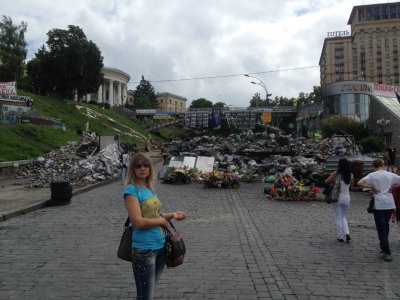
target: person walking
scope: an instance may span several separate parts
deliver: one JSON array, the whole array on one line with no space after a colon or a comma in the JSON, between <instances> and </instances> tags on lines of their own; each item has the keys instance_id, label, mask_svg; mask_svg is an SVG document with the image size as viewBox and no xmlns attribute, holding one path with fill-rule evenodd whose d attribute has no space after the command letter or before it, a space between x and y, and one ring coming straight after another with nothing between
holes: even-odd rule
<instances>
[{"instance_id":1,"label":"person walking","mask_svg":"<svg viewBox=\"0 0 400 300\"><path fill-rule=\"evenodd\" d=\"M166 242L166 229L169 220L174 219L179 221L184 220L188 215L182 211L178 211L166 213L161 213L161 202L154 191L153 184L154 170L148 158L141 153L137 153L133 157L130 162L125 183L126 186L123 195L129 218L133 227L132 240L132 265L135 281L137 295L137 299L144 300L149 300L154 298L157 283L164 268L166 255L164 247Z\"/></svg>"},{"instance_id":2,"label":"person walking","mask_svg":"<svg viewBox=\"0 0 400 300\"><path fill-rule=\"evenodd\" d=\"M391 261L392 259L389 243L389 223L393 210L396 208L393 196L391 190L392 186L400 182L400 176L384 170L384 164L381 159L377 159L372 162L374 172L370 173L359 181L357 184L361 187L371 188L374 196L374 206L373 213L379 240L382 257L385 261Z\"/></svg>"},{"instance_id":3,"label":"person walking","mask_svg":"<svg viewBox=\"0 0 400 300\"><path fill-rule=\"evenodd\" d=\"M397 222L397 223L400 228L400 184L397 184L391 187L391 191L393 196L396 208L396 211L392 213L392 222ZM400 177L400 169L399 165L396 169L396 175L399 175Z\"/></svg>"},{"instance_id":4,"label":"person walking","mask_svg":"<svg viewBox=\"0 0 400 300\"><path fill-rule=\"evenodd\" d=\"M387 149L387 163L388 163L387 167L387 171L389 171L389 170L394 173L394 169L396 161L396 149L392 143Z\"/></svg>"},{"instance_id":5,"label":"person walking","mask_svg":"<svg viewBox=\"0 0 400 300\"><path fill-rule=\"evenodd\" d=\"M124 153L122 153L121 158L122 165L121 172L121 181L123 185L125 182L127 172L129 163L130 155L130 153L126 152Z\"/></svg>"},{"instance_id":6,"label":"person walking","mask_svg":"<svg viewBox=\"0 0 400 300\"><path fill-rule=\"evenodd\" d=\"M337 241L342 242L350 242L351 239L349 231L348 223L346 217L350 204L350 192L349 194L350 185L353 184L353 176L351 172L350 166L350 162L345 158L341 158L338 163L338 170L331 173L325 181L325 183L330 183L339 180L340 184L340 191L339 195L338 202L332 204L333 211L335 216L335 220L337 235Z\"/></svg>"}]
</instances>

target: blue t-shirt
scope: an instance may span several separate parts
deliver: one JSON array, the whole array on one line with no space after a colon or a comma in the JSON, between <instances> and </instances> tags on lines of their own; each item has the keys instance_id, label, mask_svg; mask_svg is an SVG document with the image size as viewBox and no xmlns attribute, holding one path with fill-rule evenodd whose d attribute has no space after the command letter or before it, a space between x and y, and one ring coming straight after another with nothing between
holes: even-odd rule
<instances>
[{"instance_id":1,"label":"blue t-shirt","mask_svg":"<svg viewBox=\"0 0 400 300\"><path fill-rule=\"evenodd\" d=\"M142 216L146 218L159 218L161 215L161 203L154 192L148 188L142 187L137 187L133 184L129 184L124 191L124 200L127 195L131 195L138 198ZM133 228L132 239L132 248L136 248L148 250L155 250L163 248L165 244L165 229L161 226L143 229L136 228L132 223Z\"/></svg>"}]
</instances>

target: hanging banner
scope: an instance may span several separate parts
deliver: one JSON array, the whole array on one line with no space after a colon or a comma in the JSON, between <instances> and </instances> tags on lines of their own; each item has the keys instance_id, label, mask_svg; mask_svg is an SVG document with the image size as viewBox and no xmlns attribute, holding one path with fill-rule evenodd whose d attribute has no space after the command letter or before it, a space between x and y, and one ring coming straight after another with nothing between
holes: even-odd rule
<instances>
[{"instance_id":1,"label":"hanging banner","mask_svg":"<svg viewBox=\"0 0 400 300\"><path fill-rule=\"evenodd\" d=\"M16 82L0 82L0 94L12 95L16 95Z\"/></svg>"}]
</instances>

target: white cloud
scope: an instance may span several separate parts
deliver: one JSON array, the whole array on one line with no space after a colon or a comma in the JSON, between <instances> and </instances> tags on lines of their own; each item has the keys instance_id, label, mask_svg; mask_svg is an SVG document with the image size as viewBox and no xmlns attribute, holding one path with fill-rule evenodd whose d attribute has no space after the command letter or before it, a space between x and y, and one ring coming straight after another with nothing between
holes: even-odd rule
<instances>
[{"instance_id":1,"label":"white cloud","mask_svg":"<svg viewBox=\"0 0 400 300\"><path fill-rule=\"evenodd\" d=\"M376 0L368 1L328 0L324 1L310 0L287 0L283 1L259 0L248 1L240 0L172 0L168 1L158 0L98 0L94 1L84 0L35 1L23 0L0 2L0 11L13 19L14 23L28 22L28 29L26 39L29 45L28 58L32 58L39 47L47 41L47 31L56 28L66 29L69 24L80 26L88 37L98 45L104 57L104 65L118 68L131 75L130 90L135 88L142 74L147 80L180 79L262 72L256 75L266 83L268 90L273 96L296 97L299 92L311 92L314 85L319 85L319 67L277 72L277 70L314 66L318 65L323 42L327 32L348 29L347 22L353 6L358 5L385 2ZM219 101L238 106L248 106L251 97L258 92L264 98L265 92L262 87L250 84L249 78L240 75L213 79L153 82L156 92L168 92L180 95L190 100L204 97L214 102Z\"/></svg>"}]
</instances>

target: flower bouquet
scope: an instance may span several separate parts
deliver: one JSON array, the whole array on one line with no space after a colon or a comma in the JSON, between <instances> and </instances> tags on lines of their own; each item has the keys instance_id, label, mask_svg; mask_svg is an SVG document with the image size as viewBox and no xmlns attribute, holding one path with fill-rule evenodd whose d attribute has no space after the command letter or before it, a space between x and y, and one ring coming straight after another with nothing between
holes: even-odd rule
<instances>
[{"instance_id":1,"label":"flower bouquet","mask_svg":"<svg viewBox=\"0 0 400 300\"><path fill-rule=\"evenodd\" d=\"M167 173L164 178L164 183L171 183L186 184L197 180L198 175L197 174L197 170L193 168L189 168L185 166L186 167L181 167L177 168L173 167Z\"/></svg>"},{"instance_id":2,"label":"flower bouquet","mask_svg":"<svg viewBox=\"0 0 400 300\"><path fill-rule=\"evenodd\" d=\"M297 180L292 176L288 174L284 173L282 174L278 174L275 179L274 184L272 188L265 188L263 193L267 194L267 198L272 200L289 201L306 201L321 200L320 189L316 187L311 187L307 190L303 183Z\"/></svg>"},{"instance_id":3,"label":"flower bouquet","mask_svg":"<svg viewBox=\"0 0 400 300\"><path fill-rule=\"evenodd\" d=\"M306 200L310 200L311 201L313 200L322 201L324 200L321 193L320 189L317 187L311 187L307 192L305 196Z\"/></svg>"},{"instance_id":4,"label":"flower bouquet","mask_svg":"<svg viewBox=\"0 0 400 300\"><path fill-rule=\"evenodd\" d=\"M220 172L212 171L214 172L204 173L202 174L203 182L206 187L230 187L235 188L239 186L239 178L236 174L228 172Z\"/></svg>"}]
</instances>

